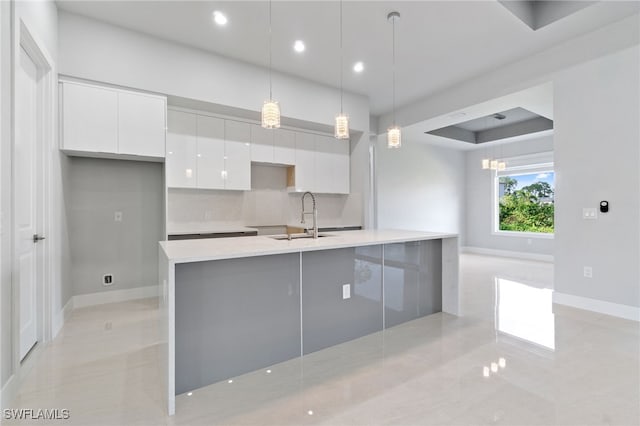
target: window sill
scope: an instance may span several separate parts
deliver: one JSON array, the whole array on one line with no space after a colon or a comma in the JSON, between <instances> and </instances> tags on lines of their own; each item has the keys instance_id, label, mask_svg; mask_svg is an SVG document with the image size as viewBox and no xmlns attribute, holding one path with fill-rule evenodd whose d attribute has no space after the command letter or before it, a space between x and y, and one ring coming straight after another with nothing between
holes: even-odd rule
<instances>
[{"instance_id":1,"label":"window sill","mask_svg":"<svg viewBox=\"0 0 640 426\"><path fill-rule=\"evenodd\" d=\"M550 239L554 239L554 233L540 233L530 232L508 231L493 231L492 234L493 236L514 237L527 238Z\"/></svg>"}]
</instances>

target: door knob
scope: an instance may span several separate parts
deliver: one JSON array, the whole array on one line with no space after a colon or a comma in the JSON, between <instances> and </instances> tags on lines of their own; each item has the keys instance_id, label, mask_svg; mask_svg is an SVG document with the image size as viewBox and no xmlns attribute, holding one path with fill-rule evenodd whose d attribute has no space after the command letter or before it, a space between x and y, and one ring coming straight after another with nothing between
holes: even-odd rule
<instances>
[{"instance_id":1,"label":"door knob","mask_svg":"<svg viewBox=\"0 0 640 426\"><path fill-rule=\"evenodd\" d=\"M37 234L34 234L33 237L33 242L36 243L41 240L43 240L46 238L43 236L41 236Z\"/></svg>"}]
</instances>

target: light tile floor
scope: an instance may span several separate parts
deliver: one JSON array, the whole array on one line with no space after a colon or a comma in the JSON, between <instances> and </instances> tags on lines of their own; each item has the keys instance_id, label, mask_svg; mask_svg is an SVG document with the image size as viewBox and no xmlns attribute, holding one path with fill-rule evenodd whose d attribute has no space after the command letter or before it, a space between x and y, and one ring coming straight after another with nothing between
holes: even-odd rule
<instances>
[{"instance_id":1,"label":"light tile floor","mask_svg":"<svg viewBox=\"0 0 640 426\"><path fill-rule=\"evenodd\" d=\"M640 336L638 323L551 304L552 264L464 254L461 258L462 316L437 314L297 359L234 378L232 383L223 382L177 397L177 416L165 417L157 366L157 309L155 299L77 309L53 343L46 347L13 406L20 408L68 408L72 418L52 424L149 425L295 425L314 424L337 425L471 425L490 424L513 425L640 425Z\"/></svg>"}]
</instances>

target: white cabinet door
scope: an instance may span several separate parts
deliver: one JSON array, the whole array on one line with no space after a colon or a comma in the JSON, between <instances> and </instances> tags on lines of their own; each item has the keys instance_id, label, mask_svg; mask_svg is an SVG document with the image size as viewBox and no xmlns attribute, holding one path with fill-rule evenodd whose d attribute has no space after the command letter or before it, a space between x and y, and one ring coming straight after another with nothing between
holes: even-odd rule
<instances>
[{"instance_id":1,"label":"white cabinet door","mask_svg":"<svg viewBox=\"0 0 640 426\"><path fill-rule=\"evenodd\" d=\"M274 163L274 134L275 130L262 128L260 125L251 125L251 161L265 163Z\"/></svg>"},{"instance_id":2,"label":"white cabinet door","mask_svg":"<svg viewBox=\"0 0 640 426\"><path fill-rule=\"evenodd\" d=\"M296 147L295 140L295 132L293 131L282 129L274 130L274 143L273 162L278 164L293 165L295 164L295 151Z\"/></svg>"},{"instance_id":3,"label":"white cabinet door","mask_svg":"<svg viewBox=\"0 0 640 426\"><path fill-rule=\"evenodd\" d=\"M334 163L335 155L334 155L336 139L326 136L315 135L315 142L315 191L321 193L332 193L334 188L334 171L335 167Z\"/></svg>"},{"instance_id":4,"label":"white cabinet door","mask_svg":"<svg viewBox=\"0 0 640 426\"><path fill-rule=\"evenodd\" d=\"M224 174L225 166L225 144L224 137L225 127L223 119L197 115L197 187L207 189L225 189L225 183Z\"/></svg>"},{"instance_id":5,"label":"white cabinet door","mask_svg":"<svg viewBox=\"0 0 640 426\"><path fill-rule=\"evenodd\" d=\"M350 144L349 140L335 140L334 153L335 158L334 161L332 192L338 194L350 194Z\"/></svg>"},{"instance_id":6,"label":"white cabinet door","mask_svg":"<svg viewBox=\"0 0 640 426\"><path fill-rule=\"evenodd\" d=\"M177 188L192 188L196 187L196 178L197 163L196 159L197 147L196 131L197 133L196 115L176 111L168 110L167 148L166 163L167 186Z\"/></svg>"},{"instance_id":7,"label":"white cabinet door","mask_svg":"<svg viewBox=\"0 0 640 426\"><path fill-rule=\"evenodd\" d=\"M113 90L80 84L64 82L62 86L62 148L66 150L72 150L103 153L116 153L118 146L118 94Z\"/></svg>"},{"instance_id":8,"label":"white cabinet door","mask_svg":"<svg viewBox=\"0 0 640 426\"><path fill-rule=\"evenodd\" d=\"M165 118L166 104L164 98L128 92L118 92L118 153L123 154L152 157L165 157Z\"/></svg>"},{"instance_id":9,"label":"white cabinet door","mask_svg":"<svg viewBox=\"0 0 640 426\"><path fill-rule=\"evenodd\" d=\"M311 191L315 191L315 148L314 135L300 132L295 132L295 139L296 146L295 153L295 187L293 188L296 192Z\"/></svg>"},{"instance_id":10,"label":"white cabinet door","mask_svg":"<svg viewBox=\"0 0 640 426\"><path fill-rule=\"evenodd\" d=\"M236 190L251 190L251 150L250 146L251 130L250 124L229 120L225 120L225 170L226 178L225 189Z\"/></svg>"}]
</instances>

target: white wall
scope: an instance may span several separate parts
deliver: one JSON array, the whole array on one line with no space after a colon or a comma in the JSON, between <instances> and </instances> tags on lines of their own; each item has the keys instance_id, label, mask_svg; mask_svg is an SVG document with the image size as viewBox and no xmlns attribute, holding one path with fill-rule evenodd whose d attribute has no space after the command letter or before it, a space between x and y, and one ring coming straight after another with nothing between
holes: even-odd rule
<instances>
[{"instance_id":1,"label":"white wall","mask_svg":"<svg viewBox=\"0 0 640 426\"><path fill-rule=\"evenodd\" d=\"M556 215L555 288L560 293L640 308L640 241L640 173L640 50L637 46L568 69L558 74L554 80L556 192L557 205ZM583 207L597 207L600 200L609 200L611 212L599 215L596 221L581 220ZM583 266L592 266L593 278L583 278Z\"/></svg>"},{"instance_id":2,"label":"white wall","mask_svg":"<svg viewBox=\"0 0 640 426\"><path fill-rule=\"evenodd\" d=\"M400 149L387 149L385 135L379 135L376 152L378 228L409 229L458 233L464 236L465 186L465 161L464 152L430 145L426 143L404 140Z\"/></svg>"},{"instance_id":3,"label":"white wall","mask_svg":"<svg viewBox=\"0 0 640 426\"><path fill-rule=\"evenodd\" d=\"M492 171L481 169L481 159L497 155L502 158L518 156L540 152L553 151L553 136L536 138L495 146L466 151L466 229L464 245L471 247L522 252L549 255L553 255L554 239L495 235L493 231L493 195L494 175Z\"/></svg>"}]
</instances>

